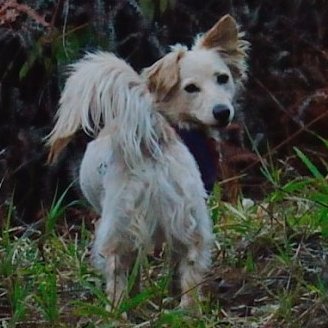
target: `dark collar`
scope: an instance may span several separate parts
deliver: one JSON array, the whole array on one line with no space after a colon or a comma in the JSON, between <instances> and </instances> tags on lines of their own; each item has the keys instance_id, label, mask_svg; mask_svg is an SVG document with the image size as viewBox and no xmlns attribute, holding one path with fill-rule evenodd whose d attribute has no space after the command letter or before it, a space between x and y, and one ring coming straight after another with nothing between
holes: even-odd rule
<instances>
[{"instance_id":1,"label":"dark collar","mask_svg":"<svg viewBox=\"0 0 328 328\"><path fill-rule=\"evenodd\" d=\"M216 149L216 143L208 134L204 129L199 128L195 128L187 129L183 128L175 127L175 130L189 150L194 157L198 165L205 188L207 193L211 193L213 189L214 185L218 178L219 159L219 155Z\"/></svg>"}]
</instances>

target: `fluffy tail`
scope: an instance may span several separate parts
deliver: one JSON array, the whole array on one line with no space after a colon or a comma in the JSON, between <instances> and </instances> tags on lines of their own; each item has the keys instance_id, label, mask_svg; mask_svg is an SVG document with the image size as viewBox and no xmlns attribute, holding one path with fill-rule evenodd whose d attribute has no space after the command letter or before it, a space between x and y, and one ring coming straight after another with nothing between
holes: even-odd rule
<instances>
[{"instance_id":1,"label":"fluffy tail","mask_svg":"<svg viewBox=\"0 0 328 328\"><path fill-rule=\"evenodd\" d=\"M52 131L47 137L47 143L50 148L48 162L54 162L62 150L68 143L77 130L82 127L86 133L96 136L102 128L112 130L114 143L123 152L126 163L131 167L142 160L144 151L152 155L159 152L158 139L153 126L154 122L153 101L145 83L133 69L122 60L109 53L99 52L94 54L88 54L82 60L71 66L71 71L60 100L60 106L56 116L56 123Z\"/></svg>"}]
</instances>

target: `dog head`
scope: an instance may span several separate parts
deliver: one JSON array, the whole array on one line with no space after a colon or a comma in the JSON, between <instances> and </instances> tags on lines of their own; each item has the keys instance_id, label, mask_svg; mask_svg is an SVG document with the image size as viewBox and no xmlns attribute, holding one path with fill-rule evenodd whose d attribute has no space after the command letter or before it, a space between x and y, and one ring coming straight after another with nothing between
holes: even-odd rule
<instances>
[{"instance_id":1,"label":"dog head","mask_svg":"<svg viewBox=\"0 0 328 328\"><path fill-rule=\"evenodd\" d=\"M238 27L235 20L227 14L219 20L211 29L197 39L191 50L179 45L172 47L172 51L143 72L150 91L153 95L159 110L175 125L194 123L207 126L216 126L223 127L229 124L234 115L233 99L238 87L246 77L246 51L248 47L248 42L242 39L242 34L238 32Z\"/></svg>"}]
</instances>

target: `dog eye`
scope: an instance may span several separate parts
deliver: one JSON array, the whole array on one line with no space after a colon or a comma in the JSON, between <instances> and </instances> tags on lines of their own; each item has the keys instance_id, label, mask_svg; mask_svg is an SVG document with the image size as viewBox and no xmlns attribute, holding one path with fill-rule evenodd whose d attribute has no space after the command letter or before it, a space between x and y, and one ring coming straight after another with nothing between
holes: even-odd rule
<instances>
[{"instance_id":1,"label":"dog eye","mask_svg":"<svg viewBox=\"0 0 328 328\"><path fill-rule=\"evenodd\" d=\"M189 84L185 86L184 89L186 92L191 93L199 92L200 90L201 89L194 84Z\"/></svg>"},{"instance_id":2,"label":"dog eye","mask_svg":"<svg viewBox=\"0 0 328 328\"><path fill-rule=\"evenodd\" d=\"M219 74L218 76L217 74L216 80L217 78L217 83L220 84L226 84L228 82L229 78L230 77L226 74Z\"/></svg>"}]
</instances>

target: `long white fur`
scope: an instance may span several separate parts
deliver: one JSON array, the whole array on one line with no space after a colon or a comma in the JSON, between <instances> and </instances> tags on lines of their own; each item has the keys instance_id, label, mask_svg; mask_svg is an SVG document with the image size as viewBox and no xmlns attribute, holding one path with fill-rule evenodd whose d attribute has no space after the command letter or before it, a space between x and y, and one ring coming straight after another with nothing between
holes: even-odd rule
<instances>
[{"instance_id":1,"label":"long white fur","mask_svg":"<svg viewBox=\"0 0 328 328\"><path fill-rule=\"evenodd\" d=\"M80 179L81 188L86 197L101 215L93 248L93 257L95 265L105 272L107 280L107 292L112 303L116 304L124 293L126 286L126 274L131 261L121 260L128 254L147 249L155 237L155 231L161 231L165 236L167 242L174 248L180 247L182 283L184 293L198 285L210 262L210 247L212 239L211 226L205 203L206 196L197 165L186 147L177 137L162 115L153 110L152 98L144 85L144 81L136 75L130 75L131 68L125 63L110 55L99 54L90 56L83 60L83 65L79 65L67 82L66 88L74 87L71 84L89 64L95 69L94 61L98 62L106 57L109 67L114 61L113 72L107 72L107 78L114 85L113 89L100 78L97 84L92 80L97 96L101 101L95 102L93 93L89 92L90 98L83 97L83 102L112 111L111 121L105 121L105 130L113 128L110 134L103 131L98 138L89 144L81 164ZM121 92L115 88L115 83L126 83ZM182 305L192 303L187 296L183 296ZM92 88L83 84L83 90ZM156 156L149 155L149 149L152 153L156 152ZM140 147L145 142L149 147ZM85 80L84 84L89 84L90 80ZM118 62L120 66L117 73Z\"/></svg>"},{"instance_id":2,"label":"long white fur","mask_svg":"<svg viewBox=\"0 0 328 328\"><path fill-rule=\"evenodd\" d=\"M56 116L57 118L56 124L49 136L49 144L60 138L69 137L81 127L88 133L96 137L102 126L106 128L119 127L115 132L117 136L116 141L123 152L128 165L134 166L144 159L140 149L142 143L152 155L160 156L160 152L157 139L158 137L151 121L153 102L146 85L135 71L122 60L110 53L100 52L88 54L81 60L71 66L71 71L60 100L60 106Z\"/></svg>"},{"instance_id":3,"label":"long white fur","mask_svg":"<svg viewBox=\"0 0 328 328\"><path fill-rule=\"evenodd\" d=\"M112 54L101 52L89 54L72 66L62 95L54 129L48 137L48 143L55 155L66 145L66 141L81 127L96 138L87 147L80 167L80 185L85 196L101 216L96 230L92 256L95 265L104 272L106 279L106 290L111 306L116 306L127 291L127 274L137 253L144 250L160 236L165 239L179 264L182 294L180 306L189 307L196 303L192 293L200 284L210 264L210 250L213 239L210 220L206 205L206 195L197 164L187 148L178 137L171 124L179 125L183 116L209 126L215 124L212 109L218 104L226 105L233 117L233 102L236 80L244 77L245 43L238 39L236 23L230 16L224 16L213 28L197 41L193 49L189 51L181 45L145 71L142 78L125 62ZM230 80L224 85L217 85L216 74L227 74ZM201 91L191 94L184 90L187 83L195 83ZM234 80L230 68L236 72Z\"/></svg>"}]
</instances>

